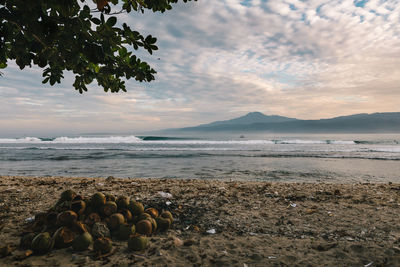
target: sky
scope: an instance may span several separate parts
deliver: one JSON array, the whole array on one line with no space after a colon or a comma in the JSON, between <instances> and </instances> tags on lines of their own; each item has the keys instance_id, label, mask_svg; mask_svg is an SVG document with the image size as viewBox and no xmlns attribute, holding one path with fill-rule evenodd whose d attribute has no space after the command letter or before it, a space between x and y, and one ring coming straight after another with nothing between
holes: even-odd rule
<instances>
[{"instance_id":1,"label":"sky","mask_svg":"<svg viewBox=\"0 0 400 267\"><path fill-rule=\"evenodd\" d=\"M151 34L157 37L159 50L151 56L139 50L138 55L157 71L156 80L149 83L140 83L133 80L127 81L127 93L107 94L94 82L89 87L89 91L81 95L72 86L74 76L66 71L61 85L51 86L42 84L42 70L34 67L21 70L11 61L0 79L0 136L60 135L86 133L136 133L144 131L189 126L242 116L249 112L258 111L268 115L279 115L304 119L319 119L359 113L400 112L400 1L350 0L339 1L303 0L201 0L196 2L175 4L170 12L154 14L150 11L118 15L119 20L130 25L144 35Z\"/></svg>"}]
</instances>

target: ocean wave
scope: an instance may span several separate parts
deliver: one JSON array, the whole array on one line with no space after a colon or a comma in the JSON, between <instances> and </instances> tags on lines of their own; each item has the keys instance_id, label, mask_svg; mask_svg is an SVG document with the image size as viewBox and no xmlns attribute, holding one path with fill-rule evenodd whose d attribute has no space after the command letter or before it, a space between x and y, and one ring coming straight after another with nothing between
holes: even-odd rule
<instances>
[{"instance_id":1,"label":"ocean wave","mask_svg":"<svg viewBox=\"0 0 400 267\"><path fill-rule=\"evenodd\" d=\"M58 144L62 143L69 144L80 144L97 143L101 144L101 143L105 144L110 143L134 143L143 142L142 139L135 136L120 136L98 137L85 137L79 136L81 137L67 137L45 138L30 137L18 138L6 138L0 139L0 143L30 143L35 144L39 143L48 144Z\"/></svg>"},{"instance_id":2,"label":"ocean wave","mask_svg":"<svg viewBox=\"0 0 400 267\"><path fill-rule=\"evenodd\" d=\"M72 137L42 138L30 137L11 139L0 139L0 143L14 143L16 144L21 143L44 144L88 144L92 143L101 144L116 144L120 143L133 144L137 143L148 144L166 144L189 145L208 145L231 144L255 145L262 144L274 144L274 142L270 140L242 140L238 141L234 140L188 140L184 138L176 138L170 137L161 139L161 137L153 138L147 138L145 137L141 138L134 136L112 136L108 137Z\"/></svg>"},{"instance_id":3,"label":"ocean wave","mask_svg":"<svg viewBox=\"0 0 400 267\"><path fill-rule=\"evenodd\" d=\"M315 154L282 154L276 153L278 154L268 154L254 155L250 156L248 157L253 157L272 158L311 158L332 159L355 159L376 160L381 160L396 161L400 161L400 157L395 157L379 156L373 155L375 156L369 155L345 155ZM247 158L248 156L247 156L243 156Z\"/></svg>"},{"instance_id":4,"label":"ocean wave","mask_svg":"<svg viewBox=\"0 0 400 267\"><path fill-rule=\"evenodd\" d=\"M153 153L141 154L120 153L116 154L102 153L97 154L85 155L42 155L39 157L32 158L6 157L0 159L3 161L41 161L45 160L52 161L87 160L107 160L112 159L112 160L135 159L169 159L173 158L177 159L181 158L183 159L209 157L217 157L252 158L305 158L328 159L352 159L375 160L400 161L400 157L395 156L391 157L374 155L333 155L292 153L288 154L284 153L262 154L245 155L241 154L226 154L204 153L187 153L173 154L169 153L167 154Z\"/></svg>"},{"instance_id":5,"label":"ocean wave","mask_svg":"<svg viewBox=\"0 0 400 267\"><path fill-rule=\"evenodd\" d=\"M27 137L23 138L0 138L0 143L38 143L42 142L42 140L38 138L34 137Z\"/></svg>"},{"instance_id":6,"label":"ocean wave","mask_svg":"<svg viewBox=\"0 0 400 267\"><path fill-rule=\"evenodd\" d=\"M34 137L14 138L0 138L0 144L137 144L180 145L272 145L276 144L277 145L353 145L392 144L397 145L399 141L393 140L359 141L360 140L319 140L297 139L253 140L212 140L175 137L149 136L137 136L131 135L129 136L117 136L95 137L85 137L81 136L77 137L65 137L43 138Z\"/></svg>"},{"instance_id":7,"label":"ocean wave","mask_svg":"<svg viewBox=\"0 0 400 267\"><path fill-rule=\"evenodd\" d=\"M296 140L273 140L275 144L327 144L327 141L321 140L300 140L294 139Z\"/></svg>"},{"instance_id":8,"label":"ocean wave","mask_svg":"<svg viewBox=\"0 0 400 267\"><path fill-rule=\"evenodd\" d=\"M377 148L369 149L368 152L381 152L396 153L400 153L400 147L379 147L381 148Z\"/></svg>"},{"instance_id":9,"label":"ocean wave","mask_svg":"<svg viewBox=\"0 0 400 267\"><path fill-rule=\"evenodd\" d=\"M109 137L72 137L74 138L68 137L58 137L51 141L53 143L86 143L84 144L91 143L135 143L143 141L139 138L135 136L111 136Z\"/></svg>"},{"instance_id":10,"label":"ocean wave","mask_svg":"<svg viewBox=\"0 0 400 267\"><path fill-rule=\"evenodd\" d=\"M355 141L338 140L327 140L326 143L329 144L347 145L352 145L356 144Z\"/></svg>"}]
</instances>

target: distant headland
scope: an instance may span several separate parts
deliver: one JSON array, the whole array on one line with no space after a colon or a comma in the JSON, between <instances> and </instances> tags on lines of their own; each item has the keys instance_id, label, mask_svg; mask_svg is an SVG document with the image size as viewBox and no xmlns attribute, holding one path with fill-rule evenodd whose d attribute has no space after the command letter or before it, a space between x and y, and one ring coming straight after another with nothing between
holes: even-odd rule
<instances>
[{"instance_id":1,"label":"distant headland","mask_svg":"<svg viewBox=\"0 0 400 267\"><path fill-rule=\"evenodd\" d=\"M328 119L310 120L304 120L275 115L266 115L260 112L251 112L243 116L229 120L212 122L212 123L189 127L165 130L167 131L188 132L210 132L227 131L250 132L259 131L283 133L287 132L308 133L400 133L400 112L373 113L369 114L364 113L345 116L336 117Z\"/></svg>"}]
</instances>

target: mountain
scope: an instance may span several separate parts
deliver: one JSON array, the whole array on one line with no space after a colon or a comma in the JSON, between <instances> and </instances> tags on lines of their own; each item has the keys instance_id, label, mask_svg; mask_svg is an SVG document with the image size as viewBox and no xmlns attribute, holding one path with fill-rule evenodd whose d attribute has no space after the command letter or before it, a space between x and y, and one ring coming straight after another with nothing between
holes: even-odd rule
<instances>
[{"instance_id":1,"label":"mountain","mask_svg":"<svg viewBox=\"0 0 400 267\"><path fill-rule=\"evenodd\" d=\"M275 123L291 121L294 121L298 119L295 119L281 116L273 115L269 116L264 114L260 112L251 112L241 117L229 120L212 122L212 123L200 125L196 127L212 127L226 125L246 125L256 123Z\"/></svg>"},{"instance_id":2,"label":"mountain","mask_svg":"<svg viewBox=\"0 0 400 267\"><path fill-rule=\"evenodd\" d=\"M270 117L259 112L251 112L244 116L230 120L214 122L193 127L180 128L174 130L187 132L190 131L215 132L216 131L238 131L242 132L251 131L282 132L315 133L326 133L330 132L339 133L389 133L400 132L400 112L364 114L356 114L348 116L342 116L329 119L311 120L303 120L274 115Z\"/></svg>"}]
</instances>

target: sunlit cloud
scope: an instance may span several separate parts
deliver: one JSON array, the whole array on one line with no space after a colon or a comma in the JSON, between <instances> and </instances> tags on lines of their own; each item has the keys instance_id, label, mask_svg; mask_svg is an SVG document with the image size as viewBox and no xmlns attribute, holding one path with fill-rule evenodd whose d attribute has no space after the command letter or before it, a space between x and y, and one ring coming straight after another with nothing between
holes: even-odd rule
<instances>
[{"instance_id":1,"label":"sunlit cloud","mask_svg":"<svg viewBox=\"0 0 400 267\"><path fill-rule=\"evenodd\" d=\"M189 126L239 116L251 111L260 111L266 113L306 119L326 118L354 113L399 111L400 101L400 1L376 1L268 0L223 0L219 1L204 0L193 3L176 5L172 10L163 14L155 14L151 12L124 14L119 17L145 34L151 34L158 38L159 50L152 56L139 51L138 55L149 62L157 71L156 81L147 84L127 81L128 92L115 95L105 93L93 83L88 92L81 96L72 88L73 76L66 73L63 83L54 87L41 85L41 71L36 68L21 71L12 62L0 80L0 126L7 126L9 132L26 133L28 126L10 122L25 116L36 123L30 123L29 129L51 131L42 125L50 122L57 126L57 130L76 133L97 131L108 132L133 132L147 130Z\"/></svg>"}]
</instances>

